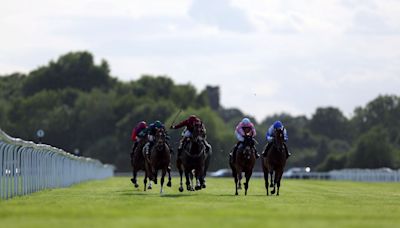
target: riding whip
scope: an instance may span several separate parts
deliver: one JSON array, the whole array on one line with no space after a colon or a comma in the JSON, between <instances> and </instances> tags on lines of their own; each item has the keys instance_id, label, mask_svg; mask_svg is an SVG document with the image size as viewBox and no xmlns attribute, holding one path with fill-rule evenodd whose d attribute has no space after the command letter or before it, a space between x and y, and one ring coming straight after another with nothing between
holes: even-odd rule
<instances>
[{"instance_id":1,"label":"riding whip","mask_svg":"<svg viewBox=\"0 0 400 228\"><path fill-rule=\"evenodd\" d=\"M171 125L171 129L174 124L176 120L182 111L182 110L181 108L173 120L172 124Z\"/></svg>"}]
</instances>

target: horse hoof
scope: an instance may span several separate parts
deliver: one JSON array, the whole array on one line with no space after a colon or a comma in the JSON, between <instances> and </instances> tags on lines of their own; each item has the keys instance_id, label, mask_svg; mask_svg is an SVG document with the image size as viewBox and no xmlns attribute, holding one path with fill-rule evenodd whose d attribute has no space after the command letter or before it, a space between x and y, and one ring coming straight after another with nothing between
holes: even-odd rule
<instances>
[{"instance_id":1,"label":"horse hoof","mask_svg":"<svg viewBox=\"0 0 400 228\"><path fill-rule=\"evenodd\" d=\"M139 186L136 182L134 185L135 188L138 188Z\"/></svg>"},{"instance_id":2,"label":"horse hoof","mask_svg":"<svg viewBox=\"0 0 400 228\"><path fill-rule=\"evenodd\" d=\"M202 188L206 189L204 188L206 188L206 184L202 184L201 187Z\"/></svg>"},{"instance_id":3,"label":"horse hoof","mask_svg":"<svg viewBox=\"0 0 400 228\"><path fill-rule=\"evenodd\" d=\"M172 185L171 181L170 183L169 181L167 184L167 187L171 187Z\"/></svg>"},{"instance_id":4,"label":"horse hoof","mask_svg":"<svg viewBox=\"0 0 400 228\"><path fill-rule=\"evenodd\" d=\"M235 195L238 195L238 192L236 192Z\"/></svg>"},{"instance_id":5,"label":"horse hoof","mask_svg":"<svg viewBox=\"0 0 400 228\"><path fill-rule=\"evenodd\" d=\"M179 191L182 192L184 191L182 190L184 190L182 186L180 188L179 186Z\"/></svg>"},{"instance_id":6,"label":"horse hoof","mask_svg":"<svg viewBox=\"0 0 400 228\"><path fill-rule=\"evenodd\" d=\"M157 184L157 179L155 179L154 182L154 184Z\"/></svg>"},{"instance_id":7,"label":"horse hoof","mask_svg":"<svg viewBox=\"0 0 400 228\"><path fill-rule=\"evenodd\" d=\"M201 186L197 185L196 187L195 185L195 190L198 191L196 190L201 190Z\"/></svg>"},{"instance_id":8,"label":"horse hoof","mask_svg":"<svg viewBox=\"0 0 400 228\"><path fill-rule=\"evenodd\" d=\"M151 190L152 188L152 186L148 186L147 189Z\"/></svg>"},{"instance_id":9,"label":"horse hoof","mask_svg":"<svg viewBox=\"0 0 400 228\"><path fill-rule=\"evenodd\" d=\"M271 192L272 195L276 193L275 192L274 190L272 191Z\"/></svg>"}]
</instances>

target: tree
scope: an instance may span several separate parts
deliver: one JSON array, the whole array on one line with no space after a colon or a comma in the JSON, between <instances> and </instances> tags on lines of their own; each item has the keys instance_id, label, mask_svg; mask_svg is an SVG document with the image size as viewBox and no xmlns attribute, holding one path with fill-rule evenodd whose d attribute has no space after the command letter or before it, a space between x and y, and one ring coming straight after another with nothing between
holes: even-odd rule
<instances>
[{"instance_id":1,"label":"tree","mask_svg":"<svg viewBox=\"0 0 400 228\"><path fill-rule=\"evenodd\" d=\"M100 66L94 64L93 56L87 52L77 52L73 53L69 53L60 57L56 62L51 61L48 66L43 66L31 72L28 77L27 77L23 86L23 93L28 96L43 90L57 90L67 88L76 88L85 91L89 91L94 88L106 88L115 81L109 76L109 71L108 64L103 60Z\"/></svg>"},{"instance_id":2,"label":"tree","mask_svg":"<svg viewBox=\"0 0 400 228\"><path fill-rule=\"evenodd\" d=\"M367 104L365 108L359 107L355 110L355 114L352 120L352 125L355 130L357 135L361 135L373 127L380 125L385 127L389 131L390 141L395 143L400 136L400 118L399 120L400 112L400 97L392 95L387 95L385 96L380 96L375 99ZM400 146L398 143L397 146Z\"/></svg>"},{"instance_id":3,"label":"tree","mask_svg":"<svg viewBox=\"0 0 400 228\"><path fill-rule=\"evenodd\" d=\"M309 128L312 133L325 136L331 139L340 139L350 141L349 123L346 117L342 113L339 109L332 107L325 108L317 108L315 113L310 120L309 124Z\"/></svg>"},{"instance_id":4,"label":"tree","mask_svg":"<svg viewBox=\"0 0 400 228\"><path fill-rule=\"evenodd\" d=\"M361 136L358 140L353 151L349 156L349 167L366 168L378 168L385 167L394 168L396 158L394 149L389 140L389 136L387 131L383 126L378 126L372 128L366 133Z\"/></svg>"}]
</instances>

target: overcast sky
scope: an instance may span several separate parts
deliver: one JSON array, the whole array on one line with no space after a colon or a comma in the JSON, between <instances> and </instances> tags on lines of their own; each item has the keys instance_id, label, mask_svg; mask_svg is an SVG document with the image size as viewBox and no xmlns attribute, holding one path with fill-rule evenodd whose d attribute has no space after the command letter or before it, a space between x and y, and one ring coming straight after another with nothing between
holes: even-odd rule
<instances>
[{"instance_id":1,"label":"overcast sky","mask_svg":"<svg viewBox=\"0 0 400 228\"><path fill-rule=\"evenodd\" d=\"M295 115L302 114L311 116L317 107L334 106L339 108L349 117L356 106L362 106L380 94L400 94L400 0L167 0L95 0L34 0L0 0L0 75L18 71L26 73L70 51L87 50L94 54L97 62L105 58L110 64L113 76L125 81L137 79L143 74L168 75L180 84L190 82L200 90L208 84L221 86L221 102L224 107L237 107L256 116L260 120L273 113L287 112Z\"/></svg>"}]
</instances>

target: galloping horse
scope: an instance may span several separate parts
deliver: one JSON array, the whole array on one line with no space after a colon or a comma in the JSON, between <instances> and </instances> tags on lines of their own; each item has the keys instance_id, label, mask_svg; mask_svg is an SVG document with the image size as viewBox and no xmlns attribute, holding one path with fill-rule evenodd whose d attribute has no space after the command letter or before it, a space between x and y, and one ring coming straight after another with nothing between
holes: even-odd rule
<instances>
[{"instance_id":1,"label":"galloping horse","mask_svg":"<svg viewBox=\"0 0 400 228\"><path fill-rule=\"evenodd\" d=\"M277 185L277 195L279 195L280 182L283 174L284 169L286 162L286 147L284 143L284 133L282 129L276 129L275 135L273 143L269 150L264 152L267 153L267 156L262 158L262 164L264 175L265 183L265 187L268 195L269 195L268 186L268 174L270 174L271 182L269 187L273 188L270 194L275 194L275 188ZM273 173L275 173L274 180L273 179Z\"/></svg>"},{"instance_id":2,"label":"galloping horse","mask_svg":"<svg viewBox=\"0 0 400 228\"><path fill-rule=\"evenodd\" d=\"M131 154L131 162L133 178L131 178L131 182L134 184L135 188L138 188L139 186L137 183L137 172L141 170L146 172L145 164L145 160L143 155L142 150L147 141L147 140L144 139L140 141L136 147L136 148ZM145 173L144 182L144 188L146 189L147 180L147 176ZM152 188L151 184L151 180L148 186L148 190Z\"/></svg>"},{"instance_id":3,"label":"galloping horse","mask_svg":"<svg viewBox=\"0 0 400 228\"><path fill-rule=\"evenodd\" d=\"M191 137L185 140L188 140L183 147L181 157L177 157L177 162L176 164L180 174L180 184L179 191L182 192L183 190L182 177L184 171L186 178L186 186L188 191L201 190L202 188L206 188L205 179L206 174L211 154L211 150L207 155L206 148L203 141L202 132L202 126L196 126L194 131ZM193 174L196 179L196 185L194 189L192 181Z\"/></svg>"},{"instance_id":4,"label":"galloping horse","mask_svg":"<svg viewBox=\"0 0 400 228\"><path fill-rule=\"evenodd\" d=\"M230 160L230 166L232 170L232 175L235 181L235 188L236 190L235 195L238 195L238 189L241 189L240 183L242 178L242 172L246 173L245 174L246 182L244 183L245 191L245 195L247 195L247 191L249 186L249 182L252 174L256 159L255 154L256 152L253 146L254 145L254 141L252 137L248 135L246 135L242 144L237 150L234 158Z\"/></svg>"},{"instance_id":5,"label":"galloping horse","mask_svg":"<svg viewBox=\"0 0 400 228\"><path fill-rule=\"evenodd\" d=\"M149 158L147 155L145 161L146 169L146 173L150 180L154 181L155 184L157 184L157 180L158 170L161 170L161 185L160 194L163 193L163 189L164 179L165 176L168 172L168 181L167 186L171 188L171 183L170 164L171 158L170 149L166 141L166 133L164 129L158 129L155 136L155 143L150 152Z\"/></svg>"}]
</instances>

